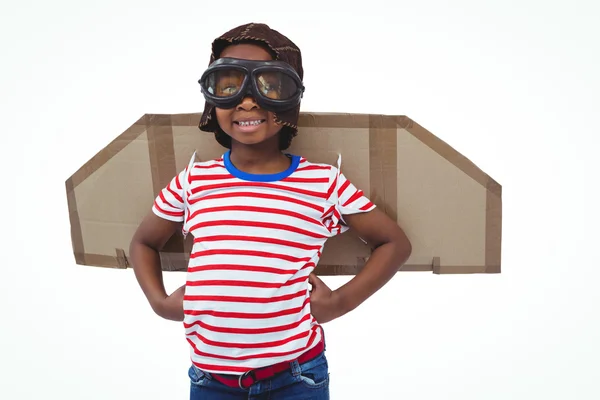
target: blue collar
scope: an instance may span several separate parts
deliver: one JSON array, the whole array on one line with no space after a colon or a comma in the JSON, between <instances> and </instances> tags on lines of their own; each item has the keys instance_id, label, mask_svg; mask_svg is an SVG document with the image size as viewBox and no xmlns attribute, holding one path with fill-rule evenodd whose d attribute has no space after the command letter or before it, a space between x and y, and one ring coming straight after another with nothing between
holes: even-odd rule
<instances>
[{"instance_id":1,"label":"blue collar","mask_svg":"<svg viewBox=\"0 0 600 400\"><path fill-rule=\"evenodd\" d=\"M230 149L223 156L225 168L234 176L240 179L248 181L263 182L278 181L290 176L298 167L300 160L300 156L287 154L286 156L290 157L292 161L290 166L284 171L273 174L254 174L241 171L232 164L230 158Z\"/></svg>"}]
</instances>

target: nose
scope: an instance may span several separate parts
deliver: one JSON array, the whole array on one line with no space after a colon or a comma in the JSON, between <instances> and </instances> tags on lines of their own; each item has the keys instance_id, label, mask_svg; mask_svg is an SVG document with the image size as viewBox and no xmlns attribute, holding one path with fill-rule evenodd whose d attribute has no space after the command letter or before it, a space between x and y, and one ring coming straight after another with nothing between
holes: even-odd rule
<instances>
[{"instance_id":1,"label":"nose","mask_svg":"<svg viewBox=\"0 0 600 400\"><path fill-rule=\"evenodd\" d=\"M236 108L237 110L241 110L250 111L250 110L259 108L258 104L252 96L246 95L248 96L244 96L244 97L240 103Z\"/></svg>"}]
</instances>

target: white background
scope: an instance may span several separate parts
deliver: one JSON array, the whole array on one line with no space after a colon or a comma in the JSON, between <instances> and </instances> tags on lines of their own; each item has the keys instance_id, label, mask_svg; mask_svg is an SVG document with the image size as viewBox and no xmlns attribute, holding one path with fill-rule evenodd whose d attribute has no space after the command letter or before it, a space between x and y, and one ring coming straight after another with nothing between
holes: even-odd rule
<instances>
[{"instance_id":1,"label":"white background","mask_svg":"<svg viewBox=\"0 0 600 400\"><path fill-rule=\"evenodd\" d=\"M400 1L387 4L372 0L353 3L303 0L297 3L237 1L3 1L0 13L1 163L3 240L0 285L0 399L185 399L188 395L188 352L180 324L159 319L151 312L131 271L76 266L72 257L64 182L72 173L143 114L201 112L204 103L196 82L208 62L211 39L245 22L265 22L289 36L303 51L306 87L302 110L398 114L409 116L462 153L503 185L503 271L501 275L437 276L430 273L402 273L352 314L326 325L332 399L598 399L600 374L600 260L598 250L598 161L594 160L597 147L600 80L600 10L595 1ZM167 274L168 290L183 284L184 274ZM349 277L324 278L333 289Z\"/></svg>"}]
</instances>

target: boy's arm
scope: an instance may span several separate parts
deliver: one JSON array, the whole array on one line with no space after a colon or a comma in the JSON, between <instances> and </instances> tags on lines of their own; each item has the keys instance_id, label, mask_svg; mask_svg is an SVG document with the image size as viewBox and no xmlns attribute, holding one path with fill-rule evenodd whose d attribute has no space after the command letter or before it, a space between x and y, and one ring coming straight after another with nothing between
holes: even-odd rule
<instances>
[{"instance_id":1,"label":"boy's arm","mask_svg":"<svg viewBox=\"0 0 600 400\"><path fill-rule=\"evenodd\" d=\"M367 213L356 213L343 216L346 224L371 245L375 248L362 270L350 281L333 292L340 316L345 314L357 307L382 287L395 275L399 267L405 263L411 254L412 249L410 241L400 226L379 209L375 208Z\"/></svg>"},{"instance_id":2,"label":"boy's arm","mask_svg":"<svg viewBox=\"0 0 600 400\"><path fill-rule=\"evenodd\" d=\"M182 321L184 316L183 311L183 303L184 285L168 296L164 287L159 252L176 231L181 229L184 218L183 187L182 182L186 177L187 167L173 178L160 192L156 197L151 210L145 217L136 231L130 243L130 257L132 261L134 272L141 288L155 313L166 319L178 321Z\"/></svg>"},{"instance_id":3,"label":"boy's arm","mask_svg":"<svg viewBox=\"0 0 600 400\"><path fill-rule=\"evenodd\" d=\"M159 217L150 211L136 231L130 244L130 256L137 281L155 313L166 319L178 321L183 321L183 289L185 285L178 289L169 297L164 288L159 251L181 226L181 222L167 220Z\"/></svg>"}]
</instances>

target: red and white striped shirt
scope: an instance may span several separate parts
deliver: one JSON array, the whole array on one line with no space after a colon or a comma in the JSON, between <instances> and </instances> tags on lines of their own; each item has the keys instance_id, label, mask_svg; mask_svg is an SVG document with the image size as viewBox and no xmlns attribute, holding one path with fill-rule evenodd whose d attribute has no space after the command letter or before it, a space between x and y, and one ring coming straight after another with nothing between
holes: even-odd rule
<instances>
[{"instance_id":1,"label":"red and white striped shirt","mask_svg":"<svg viewBox=\"0 0 600 400\"><path fill-rule=\"evenodd\" d=\"M187 195L188 209L184 210L182 182L188 177L187 168L179 173L158 195L152 209L157 216L173 221L184 222L183 229L193 235L194 243L188 268L184 302L184 324L186 337L190 345L191 360L199 368L212 373L240 374L252 369L294 359L321 341L321 331L310 310L308 277L318 263L326 239L348 230L341 215L371 211L375 206L335 166L312 163L301 157L292 155L290 168L282 173L269 175L249 174L236 169L230 161L228 151L219 159L194 163L189 174Z\"/></svg>"}]
</instances>

